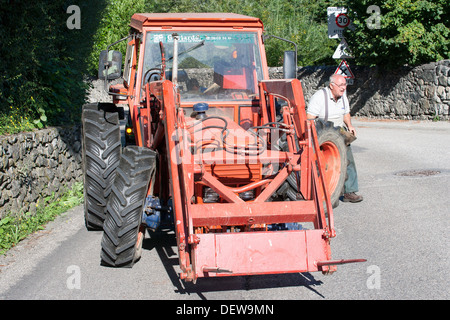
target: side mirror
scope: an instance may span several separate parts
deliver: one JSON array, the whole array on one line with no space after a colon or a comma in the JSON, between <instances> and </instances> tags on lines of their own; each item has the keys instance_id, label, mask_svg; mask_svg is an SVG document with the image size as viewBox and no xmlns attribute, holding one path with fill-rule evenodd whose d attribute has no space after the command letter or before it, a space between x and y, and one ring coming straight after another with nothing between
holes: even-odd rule
<instances>
[{"instance_id":1,"label":"side mirror","mask_svg":"<svg viewBox=\"0 0 450 320\"><path fill-rule=\"evenodd\" d=\"M108 51L103 49L100 54L98 73L98 78L101 79L113 80L121 77L122 73L122 56L121 52L113 50Z\"/></svg>"},{"instance_id":2,"label":"side mirror","mask_svg":"<svg viewBox=\"0 0 450 320\"><path fill-rule=\"evenodd\" d=\"M283 78L286 79L293 79L297 78L297 61L296 52L294 51L285 51L284 53L283 74Z\"/></svg>"}]
</instances>

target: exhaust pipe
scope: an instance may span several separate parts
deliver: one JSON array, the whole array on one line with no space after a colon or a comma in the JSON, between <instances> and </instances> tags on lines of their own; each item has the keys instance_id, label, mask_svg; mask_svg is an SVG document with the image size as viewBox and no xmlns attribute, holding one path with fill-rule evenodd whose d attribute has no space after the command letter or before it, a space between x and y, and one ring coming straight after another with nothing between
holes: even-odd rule
<instances>
[{"instance_id":1,"label":"exhaust pipe","mask_svg":"<svg viewBox=\"0 0 450 320\"><path fill-rule=\"evenodd\" d=\"M172 76L172 81L176 89L178 88L178 43L179 37L177 33L175 33L171 36L173 36L173 42L174 40L173 47L173 57Z\"/></svg>"}]
</instances>

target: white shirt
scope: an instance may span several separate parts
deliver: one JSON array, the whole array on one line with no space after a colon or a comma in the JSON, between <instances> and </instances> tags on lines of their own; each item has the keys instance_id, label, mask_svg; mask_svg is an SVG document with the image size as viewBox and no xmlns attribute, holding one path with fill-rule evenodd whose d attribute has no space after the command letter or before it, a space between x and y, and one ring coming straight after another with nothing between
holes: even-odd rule
<instances>
[{"instance_id":1,"label":"white shirt","mask_svg":"<svg viewBox=\"0 0 450 320\"><path fill-rule=\"evenodd\" d=\"M330 88L326 87L326 91L328 100L328 121L334 122L334 126L344 126L344 120L343 122L344 115L350 113L349 103L347 98L346 93L336 101L335 101L331 92ZM320 89L310 98L307 110L307 113L312 115L317 116L321 119L325 119L325 96L323 90L324 89Z\"/></svg>"}]
</instances>

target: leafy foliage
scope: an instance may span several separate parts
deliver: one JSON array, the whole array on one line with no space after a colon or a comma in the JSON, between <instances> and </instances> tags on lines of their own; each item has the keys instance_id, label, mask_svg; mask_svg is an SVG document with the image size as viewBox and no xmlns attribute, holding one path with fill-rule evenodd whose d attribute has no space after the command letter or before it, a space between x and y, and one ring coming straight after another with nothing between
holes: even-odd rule
<instances>
[{"instance_id":1,"label":"leafy foliage","mask_svg":"<svg viewBox=\"0 0 450 320\"><path fill-rule=\"evenodd\" d=\"M1 0L0 5L0 22L2 26L0 30L0 56L2 60L0 64L0 134L13 133L24 130L30 130L48 125L60 125L79 121L81 110L87 88L83 81L83 75L86 69L86 53L92 48L90 31L92 25L96 30L94 14L101 8L103 1L97 1L93 4L86 0L73 2L81 7L82 15L82 30L69 30L66 23L69 16L66 11L68 5L64 6L59 1L51 2L43 0L27 1L11 1Z\"/></svg>"},{"instance_id":2,"label":"leafy foliage","mask_svg":"<svg viewBox=\"0 0 450 320\"><path fill-rule=\"evenodd\" d=\"M140 12L145 12L145 0L107 0L107 5L101 14L101 17L98 28L93 36L93 44L89 56L88 65L89 73L93 75L97 75L99 56L101 50L106 50L107 46L115 42L128 35L131 16L135 13ZM112 50L120 50L125 57L126 43L123 42L112 48Z\"/></svg>"},{"instance_id":3,"label":"leafy foliage","mask_svg":"<svg viewBox=\"0 0 450 320\"><path fill-rule=\"evenodd\" d=\"M298 64L302 66L315 65L333 62L331 58L333 53L335 42L327 37L327 29L326 8L329 1L318 1L313 3L304 0L296 1L286 1L282 0L274 1L270 1L266 0L263 5L264 9L261 15L258 15L265 24L266 33L275 35L287 39L296 43L298 48ZM285 44L280 45L280 42L275 41L266 43L266 47L269 65L274 66L281 65L283 52L285 50L292 50L292 48Z\"/></svg>"},{"instance_id":4,"label":"leafy foliage","mask_svg":"<svg viewBox=\"0 0 450 320\"><path fill-rule=\"evenodd\" d=\"M372 66L377 65L389 68L404 65L417 65L450 58L450 43L449 39L450 31L450 6L447 0L399 0L350 0L345 2L351 10L351 16L356 30L348 30L345 35L358 63ZM370 25L375 16L373 12L366 9L371 5L377 5L380 11L378 28Z\"/></svg>"}]
</instances>

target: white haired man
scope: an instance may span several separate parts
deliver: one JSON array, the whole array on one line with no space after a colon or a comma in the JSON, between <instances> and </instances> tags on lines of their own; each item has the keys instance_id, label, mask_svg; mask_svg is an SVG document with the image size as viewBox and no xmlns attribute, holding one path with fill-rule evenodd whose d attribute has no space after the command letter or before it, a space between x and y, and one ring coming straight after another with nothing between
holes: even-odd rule
<instances>
[{"instance_id":1,"label":"white haired man","mask_svg":"<svg viewBox=\"0 0 450 320\"><path fill-rule=\"evenodd\" d=\"M312 96L309 102L307 112L307 118L310 119L320 118L326 121L332 121L335 126L344 127L345 125L349 132L350 132L356 136L356 131L351 122L350 109L348 100L346 94L346 89L347 85L346 80L342 75L334 74L329 78L329 86L319 90ZM347 171L347 178L344 185L344 192L343 201L355 203L363 200L362 196L355 193L358 192L358 180L356 167L352 151L350 145L347 148L347 156L348 160Z\"/></svg>"}]
</instances>

